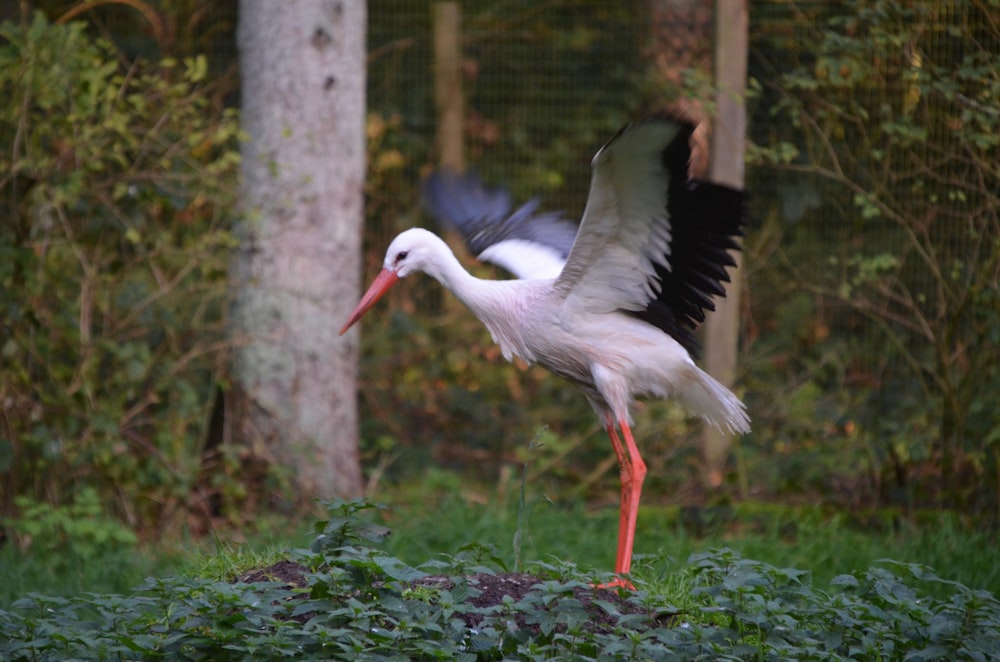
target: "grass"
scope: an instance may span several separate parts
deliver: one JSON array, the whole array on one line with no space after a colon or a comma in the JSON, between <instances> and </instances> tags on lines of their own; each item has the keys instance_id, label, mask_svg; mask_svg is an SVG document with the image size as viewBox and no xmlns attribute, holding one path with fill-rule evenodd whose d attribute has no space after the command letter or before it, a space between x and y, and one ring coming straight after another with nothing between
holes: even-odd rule
<instances>
[{"instance_id":1,"label":"grass","mask_svg":"<svg viewBox=\"0 0 1000 662\"><path fill-rule=\"evenodd\" d=\"M252 570L267 567L288 557L289 549L305 545L305 533L293 533L290 540L279 542L270 536L259 538L249 543L238 543L217 539L212 548L202 546L195 554L190 555L177 569L180 574L218 581L229 581Z\"/></svg>"},{"instance_id":2,"label":"grass","mask_svg":"<svg viewBox=\"0 0 1000 662\"><path fill-rule=\"evenodd\" d=\"M0 545L0 609L8 609L17 600L31 593L65 597L89 593L128 593L151 577L166 577L174 574L226 581L250 569L267 565L286 555L289 548L305 546L307 539L307 523L277 524L265 520L257 532L233 532L232 540L221 537L199 540L187 538L158 546L143 544L127 546L96 543L91 537L84 540L65 536L65 529L39 538L49 544L34 544L24 551L11 543Z\"/></svg>"},{"instance_id":3,"label":"grass","mask_svg":"<svg viewBox=\"0 0 1000 662\"><path fill-rule=\"evenodd\" d=\"M129 591L147 576L170 572L179 564L179 559L132 549L109 552L96 557L82 556L66 550L30 550L24 553L11 544L0 546L0 609L7 609L14 601L31 593L60 596L71 596L86 592L117 593Z\"/></svg>"},{"instance_id":4,"label":"grass","mask_svg":"<svg viewBox=\"0 0 1000 662\"><path fill-rule=\"evenodd\" d=\"M887 559L930 566L942 577L1000 595L1000 564L994 563L998 534L974 528L947 513L928 514L917 524L884 514L862 524L847 514L813 506L785 506L762 503L745 503L719 509L688 510L644 505L637 524L636 558L650 560L636 566L648 582L671 578L695 554L722 547L769 564L809 571L816 586L825 587L837 576L870 567L876 560ZM416 566L437 556L454 554L463 544L476 543L493 547L498 560L509 570L522 570L532 562L564 561L601 572L612 569L617 532L617 508L612 504L587 512L580 502L564 504L528 497L522 510L515 499L464 499L452 483L449 488L426 491L417 483L384 495L384 501L393 505L379 513L379 521L393 531L382 548L405 562ZM78 553L73 545L22 552L10 544L0 546L0 610L30 592L66 596L89 592L127 592L148 577L177 573L220 580L275 562L289 549L308 545L308 522L295 526L278 528L266 524L245 544L223 539L175 544L168 548L133 547L95 550L91 544Z\"/></svg>"},{"instance_id":5,"label":"grass","mask_svg":"<svg viewBox=\"0 0 1000 662\"><path fill-rule=\"evenodd\" d=\"M645 556L657 559L665 574L682 567L693 554L725 546L744 556L778 566L807 570L818 587L825 587L838 575L867 568L882 558L932 567L941 577L1000 594L1000 564L994 563L999 534L993 531L977 529L949 513L929 513L917 524L886 513L862 521L848 514L814 506L785 506L767 503L745 503L719 509L684 510L674 507L643 506L637 526L635 551L638 558ZM506 565L515 570L517 557L527 561L561 559L585 568L612 569L617 535L617 507L611 506L589 513L578 503L563 505L541 499L529 500L527 516L519 537L517 503L506 505L471 503L452 493L394 506L383 513L382 520L394 532L386 542L387 551L410 563L419 563L438 554L450 554L463 543L478 542L494 546Z\"/></svg>"}]
</instances>

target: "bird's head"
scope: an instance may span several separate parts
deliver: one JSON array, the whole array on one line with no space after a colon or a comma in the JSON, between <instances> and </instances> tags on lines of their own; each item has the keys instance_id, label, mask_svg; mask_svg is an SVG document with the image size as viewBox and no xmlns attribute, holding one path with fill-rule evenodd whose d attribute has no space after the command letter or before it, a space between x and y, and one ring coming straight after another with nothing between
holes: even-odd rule
<instances>
[{"instance_id":1,"label":"bird's head","mask_svg":"<svg viewBox=\"0 0 1000 662\"><path fill-rule=\"evenodd\" d=\"M413 228L398 235L389 245L383 264L383 268L367 290L341 330L341 336L352 326L400 279L416 271L430 272L433 276L434 266L433 257L443 243L438 237L429 231L418 228Z\"/></svg>"},{"instance_id":2,"label":"bird's head","mask_svg":"<svg viewBox=\"0 0 1000 662\"><path fill-rule=\"evenodd\" d=\"M442 242L437 236L426 230L419 228L412 228L401 233L391 242L386 252L382 269L394 272L398 278L403 278L416 271L432 272L433 255L438 252L439 246Z\"/></svg>"}]
</instances>

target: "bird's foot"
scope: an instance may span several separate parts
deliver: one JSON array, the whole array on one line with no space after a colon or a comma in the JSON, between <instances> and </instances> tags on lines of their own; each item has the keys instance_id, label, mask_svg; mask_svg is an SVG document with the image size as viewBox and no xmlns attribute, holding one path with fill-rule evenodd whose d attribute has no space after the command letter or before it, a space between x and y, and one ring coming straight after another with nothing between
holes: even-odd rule
<instances>
[{"instance_id":1,"label":"bird's foot","mask_svg":"<svg viewBox=\"0 0 1000 662\"><path fill-rule=\"evenodd\" d=\"M595 589L623 589L631 591L635 590L634 585L627 579L620 577L606 583L593 585Z\"/></svg>"}]
</instances>

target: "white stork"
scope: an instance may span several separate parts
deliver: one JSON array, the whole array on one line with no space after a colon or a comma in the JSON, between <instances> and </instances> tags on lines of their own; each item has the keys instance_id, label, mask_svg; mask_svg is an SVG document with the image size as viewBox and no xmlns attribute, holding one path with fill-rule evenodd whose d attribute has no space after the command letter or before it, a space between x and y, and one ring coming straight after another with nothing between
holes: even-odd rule
<instances>
[{"instance_id":1,"label":"white stork","mask_svg":"<svg viewBox=\"0 0 1000 662\"><path fill-rule=\"evenodd\" d=\"M516 280L485 280L469 275L443 240L425 229L406 229L389 244L382 269L341 330L342 335L399 279L421 270L449 289L484 323L508 360L515 355L530 364L538 363L580 387L605 427L620 464L622 490L615 574L629 574L640 493L647 470L632 435L630 409L637 396L672 398L713 425L731 433L747 433L750 422L743 403L728 389L696 366L692 359L698 348L692 333L729 280L726 267L736 265L729 251L737 249L746 214L745 193L725 186L688 179L692 125L663 113L623 127L593 158L590 192L579 227L555 214L535 214L537 202L533 200L512 213L507 193L487 190L472 176L437 172L426 181L425 196L429 208L440 220L460 231L474 254L513 273ZM630 586L621 577L611 585Z\"/></svg>"}]
</instances>

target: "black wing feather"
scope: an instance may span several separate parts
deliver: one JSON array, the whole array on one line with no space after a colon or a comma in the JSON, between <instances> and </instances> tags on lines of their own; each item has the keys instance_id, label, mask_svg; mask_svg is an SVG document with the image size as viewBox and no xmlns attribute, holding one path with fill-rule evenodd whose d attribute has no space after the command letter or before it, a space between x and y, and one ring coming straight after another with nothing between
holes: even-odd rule
<instances>
[{"instance_id":1,"label":"black wing feather","mask_svg":"<svg viewBox=\"0 0 1000 662\"><path fill-rule=\"evenodd\" d=\"M472 253L478 255L490 246L511 239L520 239L546 245L566 258L573 244L578 230L577 224L564 218L557 212L536 213L540 202L537 198L531 199L513 212L510 194L502 188L487 188L477 175L472 172L461 174L448 170L437 170L427 177L423 186L423 195L426 208L442 225L459 233Z\"/></svg>"},{"instance_id":2,"label":"black wing feather","mask_svg":"<svg viewBox=\"0 0 1000 662\"><path fill-rule=\"evenodd\" d=\"M701 351L693 332L705 318L705 311L715 310L713 296L726 296L723 284L731 281L726 268L737 265L731 251L741 249L737 238L742 236L747 217L747 197L744 192L727 186L701 181L690 181L679 173L687 173L690 155L689 132L682 132L663 152L663 164L672 175L669 179L667 209L671 226L670 254L667 258L671 269L657 265L656 273L661 285L660 294L644 309L633 314L671 335L695 358Z\"/></svg>"}]
</instances>

